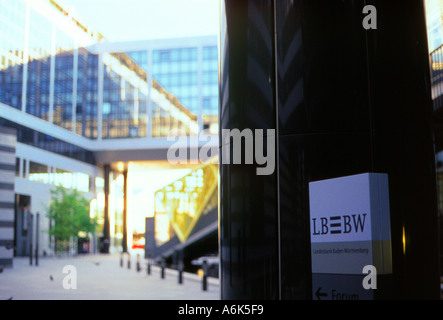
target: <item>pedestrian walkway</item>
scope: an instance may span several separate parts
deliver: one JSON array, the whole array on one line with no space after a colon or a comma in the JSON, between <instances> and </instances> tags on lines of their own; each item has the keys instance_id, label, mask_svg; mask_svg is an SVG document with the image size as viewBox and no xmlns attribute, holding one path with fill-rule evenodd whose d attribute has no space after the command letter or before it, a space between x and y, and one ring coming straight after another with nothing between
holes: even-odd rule
<instances>
[{"instance_id":1,"label":"pedestrian walkway","mask_svg":"<svg viewBox=\"0 0 443 320\"><path fill-rule=\"evenodd\" d=\"M136 271L135 258L129 270L126 263L121 268L119 255L87 255L83 256L56 258L40 258L38 266L30 265L29 258L14 258L14 268L6 268L0 274L0 300L12 299L17 300L219 300L220 295L218 279L209 278L207 290L203 292L201 278L194 274L184 273L182 285L178 283L178 274L176 270L166 269L165 278L161 280L159 267L155 266L151 268L151 275L147 274L146 266L141 258L141 272ZM74 281L67 281L74 278L73 268L64 270L65 266L74 266L76 273L76 289L65 289L63 284L68 285L73 285Z\"/></svg>"}]
</instances>

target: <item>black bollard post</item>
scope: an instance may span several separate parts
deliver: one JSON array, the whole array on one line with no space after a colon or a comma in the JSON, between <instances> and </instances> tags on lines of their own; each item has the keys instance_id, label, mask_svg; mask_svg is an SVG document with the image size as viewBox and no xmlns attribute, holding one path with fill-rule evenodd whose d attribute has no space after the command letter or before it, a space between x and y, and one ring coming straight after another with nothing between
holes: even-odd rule
<instances>
[{"instance_id":1,"label":"black bollard post","mask_svg":"<svg viewBox=\"0 0 443 320\"><path fill-rule=\"evenodd\" d=\"M181 261L179 262L178 271L178 283L181 284L183 283L183 271L184 267L183 266L183 262Z\"/></svg>"},{"instance_id":2,"label":"black bollard post","mask_svg":"<svg viewBox=\"0 0 443 320\"><path fill-rule=\"evenodd\" d=\"M37 211L36 218L36 239L35 256L35 265L38 266L39 262L38 263L39 257L38 251L39 249L39 221L40 215Z\"/></svg>"},{"instance_id":3,"label":"black bollard post","mask_svg":"<svg viewBox=\"0 0 443 320\"><path fill-rule=\"evenodd\" d=\"M139 254L137 254L136 259L137 259L136 262L136 271L139 272L141 271L140 262L140 258Z\"/></svg>"},{"instance_id":4,"label":"black bollard post","mask_svg":"<svg viewBox=\"0 0 443 320\"><path fill-rule=\"evenodd\" d=\"M151 273L151 265L149 261L147 264L147 274L150 275Z\"/></svg>"},{"instance_id":5,"label":"black bollard post","mask_svg":"<svg viewBox=\"0 0 443 320\"><path fill-rule=\"evenodd\" d=\"M121 252L120 257L120 267L123 267L123 252Z\"/></svg>"},{"instance_id":6,"label":"black bollard post","mask_svg":"<svg viewBox=\"0 0 443 320\"><path fill-rule=\"evenodd\" d=\"M28 213L29 217L28 223L28 237L30 245L29 253L30 255L30 260L29 260L31 267L33 263L33 225L33 215L30 213Z\"/></svg>"},{"instance_id":7,"label":"black bollard post","mask_svg":"<svg viewBox=\"0 0 443 320\"><path fill-rule=\"evenodd\" d=\"M163 257L161 264L161 279L164 279L165 277L165 261Z\"/></svg>"},{"instance_id":8,"label":"black bollard post","mask_svg":"<svg viewBox=\"0 0 443 320\"><path fill-rule=\"evenodd\" d=\"M203 272L202 283L202 289L203 291L207 291L207 262L205 259L203 262L202 268Z\"/></svg>"},{"instance_id":9,"label":"black bollard post","mask_svg":"<svg viewBox=\"0 0 443 320\"><path fill-rule=\"evenodd\" d=\"M127 264L127 268L130 269L131 267L131 256L128 252L127 254L127 258L128 258Z\"/></svg>"}]
</instances>

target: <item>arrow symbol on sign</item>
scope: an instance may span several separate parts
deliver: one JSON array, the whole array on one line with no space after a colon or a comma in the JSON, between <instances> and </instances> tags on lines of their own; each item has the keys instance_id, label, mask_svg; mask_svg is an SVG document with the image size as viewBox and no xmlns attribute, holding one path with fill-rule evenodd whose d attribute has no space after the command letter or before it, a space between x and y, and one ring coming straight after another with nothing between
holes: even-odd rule
<instances>
[{"instance_id":1,"label":"arrow symbol on sign","mask_svg":"<svg viewBox=\"0 0 443 320\"><path fill-rule=\"evenodd\" d=\"M327 293L325 293L321 292L321 287L319 287L316 292L315 294L318 300L321 300L320 297L327 297Z\"/></svg>"}]
</instances>

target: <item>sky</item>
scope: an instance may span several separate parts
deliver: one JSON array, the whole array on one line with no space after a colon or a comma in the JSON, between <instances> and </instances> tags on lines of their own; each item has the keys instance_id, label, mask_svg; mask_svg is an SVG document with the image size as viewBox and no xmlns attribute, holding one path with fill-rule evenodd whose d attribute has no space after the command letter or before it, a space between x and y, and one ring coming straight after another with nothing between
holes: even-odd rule
<instances>
[{"instance_id":1,"label":"sky","mask_svg":"<svg viewBox=\"0 0 443 320\"><path fill-rule=\"evenodd\" d=\"M61 5L69 10L82 23L104 35L107 40L116 42L125 41L142 40L164 38L171 38L204 35L217 35L219 24L219 0L57 0Z\"/></svg>"}]
</instances>

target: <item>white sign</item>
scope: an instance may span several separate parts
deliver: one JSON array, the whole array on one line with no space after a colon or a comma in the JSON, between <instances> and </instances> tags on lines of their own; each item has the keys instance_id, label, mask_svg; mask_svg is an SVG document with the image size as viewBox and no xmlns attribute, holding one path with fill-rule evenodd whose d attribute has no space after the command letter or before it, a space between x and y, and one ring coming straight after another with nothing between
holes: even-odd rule
<instances>
[{"instance_id":1,"label":"white sign","mask_svg":"<svg viewBox=\"0 0 443 320\"><path fill-rule=\"evenodd\" d=\"M382 236L386 240L390 239L390 234L389 229L385 228L380 229L379 223L386 219L389 227L389 217L388 186L387 174L366 173L357 175L312 182L309 185L310 215L311 243L330 242L364 241L381 240ZM376 230L372 230L375 226Z\"/></svg>"},{"instance_id":2,"label":"white sign","mask_svg":"<svg viewBox=\"0 0 443 320\"><path fill-rule=\"evenodd\" d=\"M382 273L392 273L390 245L390 221L388 180L387 174L369 173L355 175L313 182L309 183L311 258L313 273L336 274L360 274L364 265L374 265Z\"/></svg>"}]
</instances>

